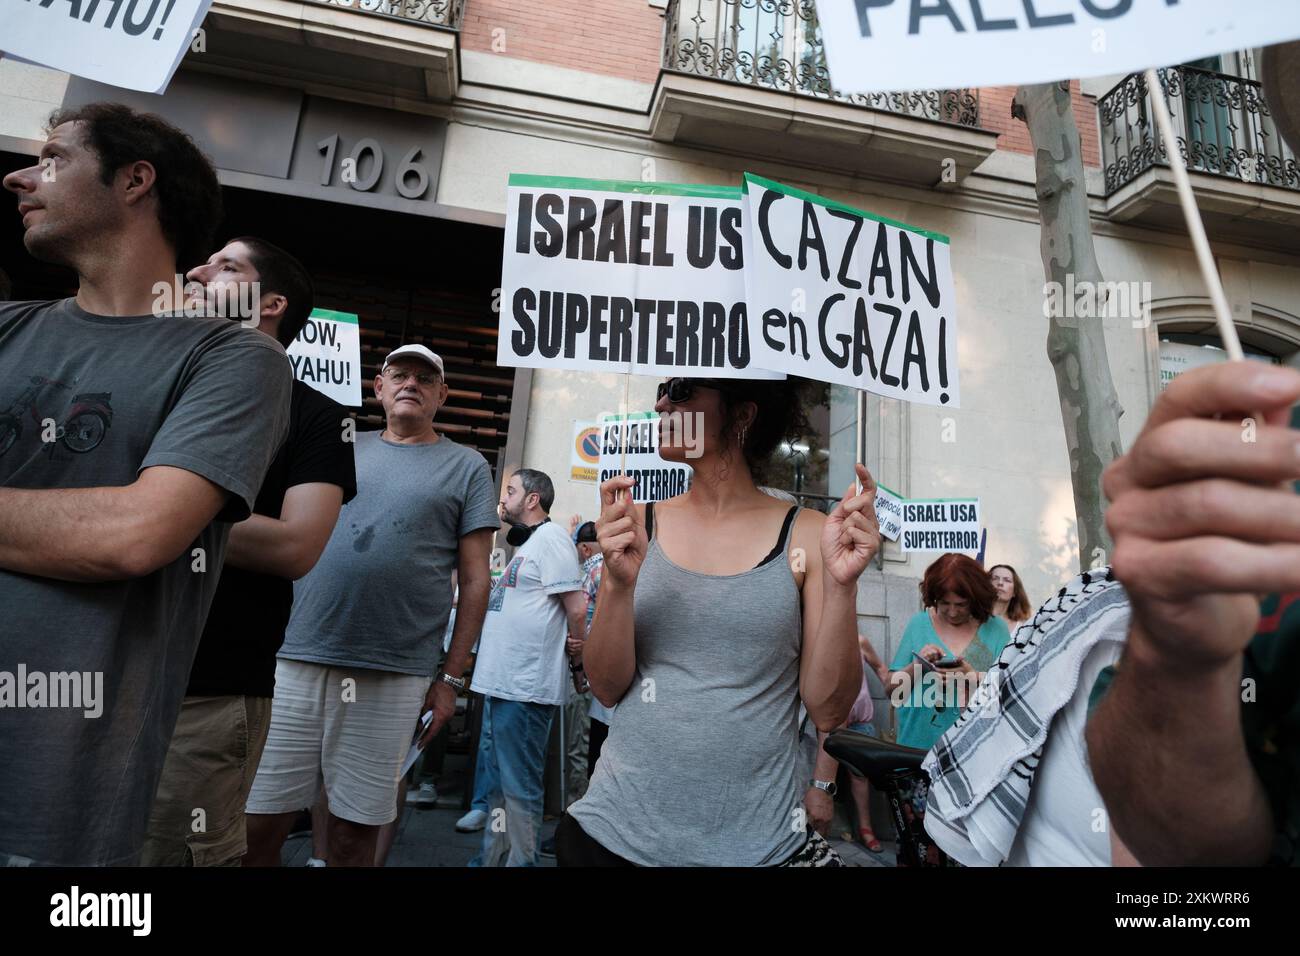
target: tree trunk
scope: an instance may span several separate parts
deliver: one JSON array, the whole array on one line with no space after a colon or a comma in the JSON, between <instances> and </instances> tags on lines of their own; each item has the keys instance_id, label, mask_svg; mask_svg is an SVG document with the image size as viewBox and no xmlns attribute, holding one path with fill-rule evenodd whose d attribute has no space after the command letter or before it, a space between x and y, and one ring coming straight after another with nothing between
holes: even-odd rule
<instances>
[{"instance_id":1,"label":"tree trunk","mask_svg":"<svg viewBox=\"0 0 1300 956\"><path fill-rule=\"evenodd\" d=\"M1061 307L1049 309L1048 356L1054 369L1070 463L1077 524L1081 571L1109 561L1111 543L1103 519L1102 471L1123 452L1117 423L1122 413L1109 368L1102 318L1105 294L1093 244L1079 134L1073 116L1068 82L1020 86L1013 101L1012 114L1027 124L1035 154L1036 190L1041 222L1041 253L1047 282L1058 284L1044 287L1045 301Z\"/></svg>"}]
</instances>

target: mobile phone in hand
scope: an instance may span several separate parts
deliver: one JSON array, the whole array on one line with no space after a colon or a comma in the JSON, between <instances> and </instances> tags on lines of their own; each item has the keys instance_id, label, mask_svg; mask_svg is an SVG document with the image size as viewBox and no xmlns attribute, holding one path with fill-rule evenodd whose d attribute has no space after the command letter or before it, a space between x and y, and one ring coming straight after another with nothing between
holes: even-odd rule
<instances>
[{"instance_id":1,"label":"mobile phone in hand","mask_svg":"<svg viewBox=\"0 0 1300 956\"><path fill-rule=\"evenodd\" d=\"M934 668L949 669L959 667L963 661L958 657L947 657L933 662Z\"/></svg>"}]
</instances>

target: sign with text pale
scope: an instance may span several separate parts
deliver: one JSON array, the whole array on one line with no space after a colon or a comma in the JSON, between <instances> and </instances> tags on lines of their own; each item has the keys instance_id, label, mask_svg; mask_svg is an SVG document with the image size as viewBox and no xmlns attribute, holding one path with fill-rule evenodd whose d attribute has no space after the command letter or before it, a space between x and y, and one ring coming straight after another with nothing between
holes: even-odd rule
<instances>
[{"instance_id":1,"label":"sign with text pale","mask_svg":"<svg viewBox=\"0 0 1300 956\"><path fill-rule=\"evenodd\" d=\"M1027 84L1128 73L1169 64L1185 63L1228 51L1254 48L1300 38L1300 7L1293 0L961 0L819 0L816 4L832 87L844 93L909 91Z\"/></svg>"}]
</instances>

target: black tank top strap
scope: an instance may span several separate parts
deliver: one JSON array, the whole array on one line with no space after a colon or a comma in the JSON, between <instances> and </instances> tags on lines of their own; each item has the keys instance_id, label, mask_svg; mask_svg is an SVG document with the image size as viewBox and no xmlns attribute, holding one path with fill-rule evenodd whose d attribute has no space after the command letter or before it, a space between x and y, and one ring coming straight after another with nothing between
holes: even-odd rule
<instances>
[{"instance_id":1,"label":"black tank top strap","mask_svg":"<svg viewBox=\"0 0 1300 956\"><path fill-rule=\"evenodd\" d=\"M800 505L794 505L789 510L784 520L777 542L772 551L759 562L755 567L760 567L779 557L784 551L789 533L796 515L800 509Z\"/></svg>"},{"instance_id":2,"label":"black tank top strap","mask_svg":"<svg viewBox=\"0 0 1300 956\"><path fill-rule=\"evenodd\" d=\"M647 541L653 539L654 501L646 502L645 513L645 525L647 536Z\"/></svg>"}]
</instances>

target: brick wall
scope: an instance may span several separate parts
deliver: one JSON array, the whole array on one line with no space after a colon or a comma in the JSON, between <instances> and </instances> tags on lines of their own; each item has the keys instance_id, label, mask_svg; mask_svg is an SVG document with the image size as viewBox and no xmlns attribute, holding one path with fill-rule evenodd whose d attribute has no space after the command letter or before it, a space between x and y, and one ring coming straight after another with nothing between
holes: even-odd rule
<instances>
[{"instance_id":1,"label":"brick wall","mask_svg":"<svg viewBox=\"0 0 1300 956\"><path fill-rule=\"evenodd\" d=\"M979 92L980 104L980 123L983 128L999 133L998 148L1030 155L1032 151L1028 128L1023 122L1011 117L1011 105L1016 87L982 87ZM1071 82L1072 107L1080 133L1084 165L1098 167L1101 163L1095 99L1082 93L1078 82Z\"/></svg>"},{"instance_id":2,"label":"brick wall","mask_svg":"<svg viewBox=\"0 0 1300 956\"><path fill-rule=\"evenodd\" d=\"M646 83L655 83L661 64L663 11L642 0L535 0L526 4L516 0L467 0L461 31L462 49L486 52L501 52L507 56ZM1015 87L987 87L980 90L981 126L999 133L998 147L1028 155L1032 153L1027 127L1009 114ZM1071 87L1074 112L1080 128L1084 162L1091 167L1101 166L1094 98L1083 95L1076 80ZM504 44L504 50L493 51L494 42Z\"/></svg>"},{"instance_id":3,"label":"brick wall","mask_svg":"<svg viewBox=\"0 0 1300 956\"><path fill-rule=\"evenodd\" d=\"M486 52L502 52L507 56L652 84L657 79L661 58L663 11L650 6L646 0L532 0L523 4L518 0L467 0L461 31L462 49ZM504 42L505 50L493 50L494 38Z\"/></svg>"}]
</instances>

